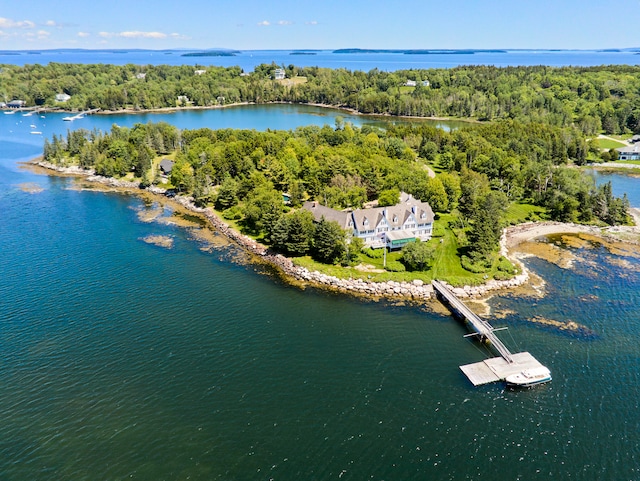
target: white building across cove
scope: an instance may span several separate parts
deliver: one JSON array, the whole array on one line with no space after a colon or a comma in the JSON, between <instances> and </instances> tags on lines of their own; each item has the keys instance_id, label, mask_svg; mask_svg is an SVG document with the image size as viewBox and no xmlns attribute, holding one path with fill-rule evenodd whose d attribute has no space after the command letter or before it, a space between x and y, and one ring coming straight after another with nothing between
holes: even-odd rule
<instances>
[{"instance_id":1,"label":"white building across cove","mask_svg":"<svg viewBox=\"0 0 640 481\"><path fill-rule=\"evenodd\" d=\"M433 212L429 204L415 199L409 194L402 193L400 203L393 206L368 208L349 211L339 211L322 205L315 201L306 202L303 207L312 213L315 220L319 221L323 218L327 221L335 221L345 230L352 232L353 236L363 239L365 246L376 248L386 247L392 249L397 249L408 243L417 239L424 241L431 239L434 217Z\"/></svg>"}]
</instances>

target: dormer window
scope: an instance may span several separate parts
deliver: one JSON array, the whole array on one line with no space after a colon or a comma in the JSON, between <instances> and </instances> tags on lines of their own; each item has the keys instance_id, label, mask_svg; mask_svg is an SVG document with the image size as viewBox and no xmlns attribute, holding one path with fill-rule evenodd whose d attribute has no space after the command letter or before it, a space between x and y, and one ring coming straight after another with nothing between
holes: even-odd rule
<instances>
[{"instance_id":1,"label":"dormer window","mask_svg":"<svg viewBox=\"0 0 640 481\"><path fill-rule=\"evenodd\" d=\"M420 217L422 218L420 219L426 219L426 212L422 212Z\"/></svg>"},{"instance_id":2,"label":"dormer window","mask_svg":"<svg viewBox=\"0 0 640 481\"><path fill-rule=\"evenodd\" d=\"M366 226L370 225L369 224L369 222L367 218L365 217L363 221L363 225Z\"/></svg>"},{"instance_id":3,"label":"dormer window","mask_svg":"<svg viewBox=\"0 0 640 481\"><path fill-rule=\"evenodd\" d=\"M398 219L397 215L394 215L393 217L393 221L394 223L398 221Z\"/></svg>"}]
</instances>

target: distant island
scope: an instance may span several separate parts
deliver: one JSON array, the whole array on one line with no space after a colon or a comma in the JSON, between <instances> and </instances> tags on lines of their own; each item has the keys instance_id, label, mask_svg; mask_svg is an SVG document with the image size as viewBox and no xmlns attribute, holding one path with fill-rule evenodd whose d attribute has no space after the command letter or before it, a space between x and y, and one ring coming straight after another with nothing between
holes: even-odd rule
<instances>
[{"instance_id":1,"label":"distant island","mask_svg":"<svg viewBox=\"0 0 640 481\"><path fill-rule=\"evenodd\" d=\"M213 50L215 51L210 51L192 52L181 54L182 57L228 57L235 56L241 52L235 51L227 51Z\"/></svg>"},{"instance_id":2,"label":"distant island","mask_svg":"<svg viewBox=\"0 0 640 481\"><path fill-rule=\"evenodd\" d=\"M317 52L300 51L298 52L292 52L288 55L317 55Z\"/></svg>"},{"instance_id":3,"label":"distant island","mask_svg":"<svg viewBox=\"0 0 640 481\"><path fill-rule=\"evenodd\" d=\"M369 49L348 48L344 49L338 49L333 51L334 54L364 54L371 53L375 54L384 53L389 53L413 55L445 54L451 55L452 54L466 54L466 55L478 53L507 53L507 50L501 50L491 49L487 50L483 49L463 50L450 50L446 49L442 50L416 49Z\"/></svg>"}]
</instances>

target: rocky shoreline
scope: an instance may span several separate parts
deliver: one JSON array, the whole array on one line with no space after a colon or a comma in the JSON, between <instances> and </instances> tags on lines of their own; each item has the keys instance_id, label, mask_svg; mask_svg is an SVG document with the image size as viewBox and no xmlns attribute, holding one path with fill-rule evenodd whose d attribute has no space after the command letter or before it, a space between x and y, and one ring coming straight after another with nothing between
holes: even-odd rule
<instances>
[{"instance_id":1,"label":"rocky shoreline","mask_svg":"<svg viewBox=\"0 0 640 481\"><path fill-rule=\"evenodd\" d=\"M296 266L291 259L274 252L230 227L209 208L201 208L196 206L188 196L177 196L172 199L186 209L203 216L217 232L230 239L249 252L259 257L262 261L278 270L284 279L292 283L299 283L327 289L338 292L380 299L428 300L434 297L433 286L418 279L411 282L398 282L394 281L376 282L355 278L345 279L327 275L317 271L312 271L300 266ZM460 298L482 298L497 290L511 289L525 284L529 279L529 273L524 265L517 259L509 255L509 248L513 245L509 240L509 232L520 229L518 225L504 230L500 244L501 253L519 267L521 273L508 280L500 281L491 279L482 285L455 287L443 282ZM85 170L77 166L67 167L58 166L37 159L34 164L62 175L82 176L89 182L102 184L110 187L139 190L139 183L100 176L92 170ZM167 190L153 186L145 191L162 196Z\"/></svg>"}]
</instances>

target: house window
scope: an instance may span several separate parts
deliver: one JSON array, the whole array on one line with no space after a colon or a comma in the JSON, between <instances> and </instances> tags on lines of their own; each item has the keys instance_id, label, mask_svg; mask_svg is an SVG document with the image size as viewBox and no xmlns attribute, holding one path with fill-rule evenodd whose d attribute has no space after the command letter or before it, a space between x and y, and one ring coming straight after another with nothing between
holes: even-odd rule
<instances>
[{"instance_id":1,"label":"house window","mask_svg":"<svg viewBox=\"0 0 640 481\"><path fill-rule=\"evenodd\" d=\"M397 215L394 215L393 217L393 221L394 223L398 221L398 219Z\"/></svg>"},{"instance_id":2,"label":"house window","mask_svg":"<svg viewBox=\"0 0 640 481\"><path fill-rule=\"evenodd\" d=\"M420 219L425 219L426 217L426 212L422 212L420 217L422 218Z\"/></svg>"}]
</instances>

